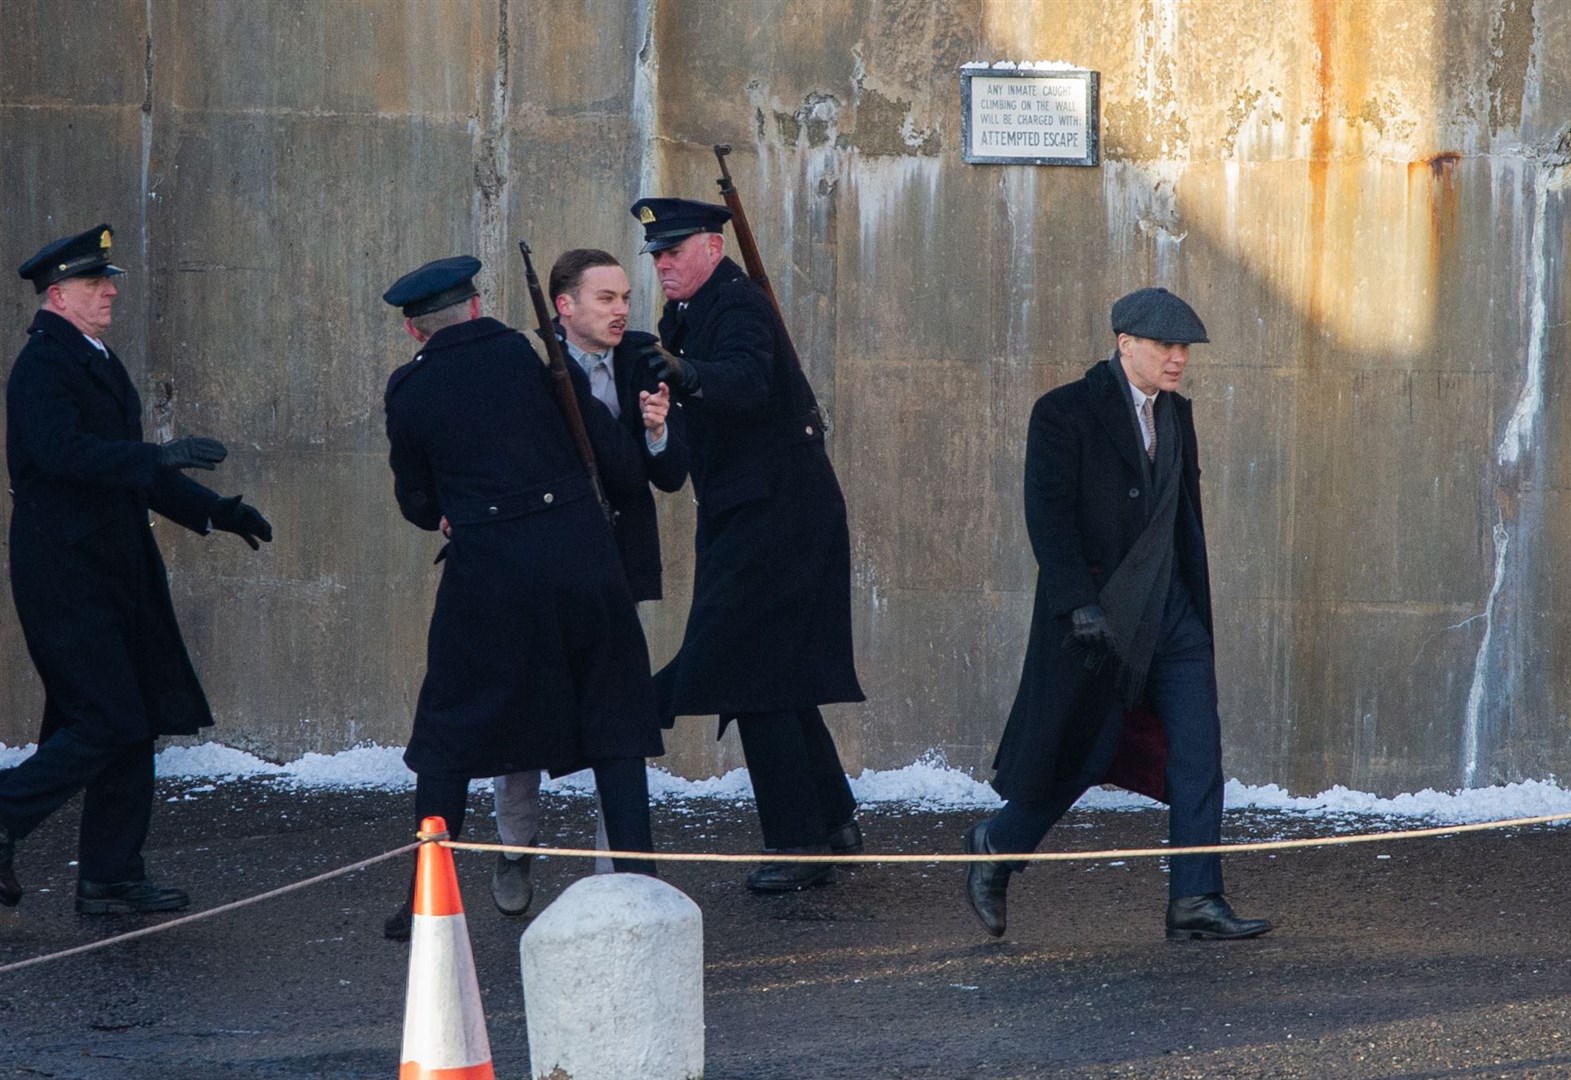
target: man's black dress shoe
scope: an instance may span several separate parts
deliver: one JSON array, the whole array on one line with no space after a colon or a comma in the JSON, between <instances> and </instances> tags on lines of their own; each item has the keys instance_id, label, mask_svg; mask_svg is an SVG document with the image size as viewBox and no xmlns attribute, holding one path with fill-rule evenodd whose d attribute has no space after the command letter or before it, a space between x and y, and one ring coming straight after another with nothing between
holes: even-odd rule
<instances>
[{"instance_id":1,"label":"man's black dress shoe","mask_svg":"<svg viewBox=\"0 0 1571 1080\"><path fill-rule=\"evenodd\" d=\"M828 843L831 853L838 855L861 855L864 850L863 836L857 821L853 818L829 832Z\"/></svg>"},{"instance_id":2,"label":"man's black dress shoe","mask_svg":"<svg viewBox=\"0 0 1571 1080\"><path fill-rule=\"evenodd\" d=\"M966 865L964 884L966 897L973 911L989 934L996 937L1002 936L1006 928L1006 896L1009 877L1013 869L1009 862L972 862ZM964 836L964 849L967 854L992 854L987 838L987 820L975 824Z\"/></svg>"},{"instance_id":3,"label":"man's black dress shoe","mask_svg":"<svg viewBox=\"0 0 1571 1080\"><path fill-rule=\"evenodd\" d=\"M8 828L0 824L0 906L13 907L19 903L23 892L14 871L14 858L15 842Z\"/></svg>"},{"instance_id":4,"label":"man's black dress shoe","mask_svg":"<svg viewBox=\"0 0 1571 1080\"><path fill-rule=\"evenodd\" d=\"M384 920L383 931L384 938L394 941L409 941L412 933L412 902L405 902L392 914Z\"/></svg>"},{"instance_id":5,"label":"man's black dress shoe","mask_svg":"<svg viewBox=\"0 0 1571 1080\"><path fill-rule=\"evenodd\" d=\"M1238 917L1220 893L1172 899L1169 904L1166 917L1166 937L1173 940L1196 939L1230 940L1251 938L1264 934L1273 928L1272 923L1265 919L1249 919Z\"/></svg>"},{"instance_id":6,"label":"man's black dress shoe","mask_svg":"<svg viewBox=\"0 0 1571 1080\"><path fill-rule=\"evenodd\" d=\"M182 890L145 880L114 883L96 883L83 880L77 886L76 909L79 914L90 915L164 912L185 909L189 904L189 896Z\"/></svg>"},{"instance_id":7,"label":"man's black dress shoe","mask_svg":"<svg viewBox=\"0 0 1571 1080\"><path fill-rule=\"evenodd\" d=\"M831 884L836 880L835 866L828 863L765 862L749 872L746 878L746 885L751 891L768 893L797 891L816 886ZM795 855L830 854L827 846L776 849L773 853Z\"/></svg>"}]
</instances>

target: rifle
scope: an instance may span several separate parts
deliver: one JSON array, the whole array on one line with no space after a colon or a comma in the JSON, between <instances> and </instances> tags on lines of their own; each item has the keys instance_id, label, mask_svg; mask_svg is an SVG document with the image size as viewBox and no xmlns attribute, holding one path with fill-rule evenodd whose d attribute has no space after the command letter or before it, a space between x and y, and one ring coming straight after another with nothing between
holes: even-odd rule
<instances>
[{"instance_id":1,"label":"rifle","mask_svg":"<svg viewBox=\"0 0 1571 1080\"><path fill-rule=\"evenodd\" d=\"M732 151L731 144L715 144L713 148L722 176L716 181L723 199L732 216L732 225L748 277L762 288L784 324L784 318L761 258L754 235L737 191L732 181L725 159Z\"/></svg>"},{"instance_id":2,"label":"rifle","mask_svg":"<svg viewBox=\"0 0 1571 1080\"><path fill-rule=\"evenodd\" d=\"M803 372L782 311L767 274L753 232L730 174L725 159L732 151L731 145L723 143L712 146L722 175L716 181L725 204L732 214L731 222L748 278L764 291L780 321L786 344L790 363L802 377L800 383L806 395L807 407L805 411L814 415L821 430L828 435L830 426Z\"/></svg>"},{"instance_id":3,"label":"rifle","mask_svg":"<svg viewBox=\"0 0 1571 1080\"><path fill-rule=\"evenodd\" d=\"M608 522L614 521L614 513L605 494L596 465L594 453L578 402L561 343L556 334L548 306L531 258L531 248L521 238L518 245L524 261L527 281L541 336L544 342L553 391L578 455L588 474L595 495Z\"/></svg>"}]
</instances>

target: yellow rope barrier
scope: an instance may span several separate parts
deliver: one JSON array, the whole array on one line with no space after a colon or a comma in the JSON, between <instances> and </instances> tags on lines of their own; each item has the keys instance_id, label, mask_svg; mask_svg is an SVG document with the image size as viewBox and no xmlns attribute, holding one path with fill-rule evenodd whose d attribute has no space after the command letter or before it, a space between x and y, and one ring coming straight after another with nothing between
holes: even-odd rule
<instances>
[{"instance_id":1,"label":"yellow rope barrier","mask_svg":"<svg viewBox=\"0 0 1571 1080\"><path fill-rule=\"evenodd\" d=\"M421 844L433 842L454 850L544 855L573 858L622 858L672 862L755 863L764 860L775 862L852 864L969 863L1001 860L1031 862L1118 860L1193 854L1262 852L1416 839L1571 821L1570 812L1565 813L1417 829L1223 845L1143 848L999 855L874 853L858 855L809 855L757 852L737 854L677 852L632 852L476 843L452 841L446 833L417 833L417 841L346 866L224 905L84 945L0 966L0 975L81 954L188 925L333 879L415 851Z\"/></svg>"},{"instance_id":2,"label":"yellow rope barrier","mask_svg":"<svg viewBox=\"0 0 1571 1080\"><path fill-rule=\"evenodd\" d=\"M957 853L903 854L895 853L851 855L760 853L731 854L668 852L634 852L475 843L441 840L443 846L456 850L545 855L582 858L620 858L675 862L745 863L770 862L856 864L887 863L933 863L1093 861L1185 855L1261 852L1415 839L1552 823L1571 820L1571 812L1556 814L1426 828L1290 840L1248 842L1239 844L1016 854L969 854Z\"/></svg>"},{"instance_id":3,"label":"yellow rope barrier","mask_svg":"<svg viewBox=\"0 0 1571 1080\"><path fill-rule=\"evenodd\" d=\"M414 851L425 841L418 841L367 859L275 889L223 905L88 944L0 966L0 975L51 961L89 952L131 940L152 935L203 920L320 883Z\"/></svg>"}]
</instances>

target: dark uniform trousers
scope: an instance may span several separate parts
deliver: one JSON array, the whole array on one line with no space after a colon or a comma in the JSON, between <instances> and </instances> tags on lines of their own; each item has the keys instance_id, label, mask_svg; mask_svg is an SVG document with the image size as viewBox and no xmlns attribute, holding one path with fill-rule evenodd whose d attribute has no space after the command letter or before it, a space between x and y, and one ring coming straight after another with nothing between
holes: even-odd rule
<instances>
[{"instance_id":1,"label":"dark uniform trousers","mask_svg":"<svg viewBox=\"0 0 1571 1080\"><path fill-rule=\"evenodd\" d=\"M1165 773L1169 807L1169 843L1175 847L1219 844L1223 798L1219 716L1212 641L1179 575L1175 570L1163 612L1163 627L1147 680L1147 701L1163 723L1167 746ZM1034 851L1050 829L1090 786L1101 783L1116 756L1123 719L1123 705L1116 704L1078 776L1057 785L1046 800L1009 800L987 829L989 847L996 853L1028 853ZM1220 855L1175 856L1170 865L1169 892L1172 899L1223 892Z\"/></svg>"},{"instance_id":2,"label":"dark uniform trousers","mask_svg":"<svg viewBox=\"0 0 1571 1080\"><path fill-rule=\"evenodd\" d=\"M856 804L831 735L816 705L789 711L737 714L735 718L753 788L766 850L823 846L829 833L852 820Z\"/></svg>"},{"instance_id":3,"label":"dark uniform trousers","mask_svg":"<svg viewBox=\"0 0 1571 1080\"><path fill-rule=\"evenodd\" d=\"M16 766L0 773L0 822L20 841L80 791L84 798L79 831L79 879L103 885L145 879L146 875L141 852L149 831L155 780L155 740L148 738L129 742L103 718L114 711L112 702L80 699L85 690L76 684L53 685L45 678L46 704L37 752ZM91 660L101 672L120 675L115 685L137 685L137 672L147 659L117 641L92 641ZM140 616L153 609L154 597L140 596L132 609ZM155 626L139 625L132 640L154 641Z\"/></svg>"},{"instance_id":4,"label":"dark uniform trousers","mask_svg":"<svg viewBox=\"0 0 1571 1080\"><path fill-rule=\"evenodd\" d=\"M80 879L105 884L141 880L146 876L140 852L149 831L154 788L154 743L151 739L128 744L101 739L84 723L61 727L41 743L36 753L14 768L0 774L0 821L20 840L79 791L85 793L79 835Z\"/></svg>"}]
</instances>

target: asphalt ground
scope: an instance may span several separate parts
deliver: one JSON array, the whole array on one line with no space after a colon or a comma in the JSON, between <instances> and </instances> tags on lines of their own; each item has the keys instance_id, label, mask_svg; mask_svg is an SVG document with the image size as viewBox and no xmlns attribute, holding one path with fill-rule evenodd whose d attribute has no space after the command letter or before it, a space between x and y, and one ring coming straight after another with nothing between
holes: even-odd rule
<instances>
[{"instance_id":1,"label":"asphalt ground","mask_svg":"<svg viewBox=\"0 0 1571 1080\"><path fill-rule=\"evenodd\" d=\"M747 894L740 865L662 864L663 878L695 899L704 914L708 1080L900 1077L1402 1078L1571 1077L1571 897L1565 887L1571 829L1530 828L1443 838L1229 857L1228 889L1241 913L1272 917L1278 930L1254 942L1166 942L1163 936L1165 877L1157 859L1040 865L1013 881L1008 936L990 940L962 902L956 866L870 865L843 872L837 885L775 898ZM0 975L0 1077L152 1079L390 1077L398 1070L408 946L382 940L379 927L407 882L408 862L386 863L233 913L92 953ZM155 877L190 889L196 911L236 900L393 849L411 840L410 793L295 790L273 781L198 782L162 782L148 855ZM77 917L72 906L76 809L69 806L23 844L17 869L29 893L15 911L0 911L0 964L79 945L172 917ZM517 941L528 919L503 919L489 903L490 854L455 853L498 1077L529 1076ZM757 840L750 804L705 799L656 806L656 844L671 850L748 851ZM954 852L975 814L876 805L862 812L870 852ZM1166 833L1162 811L1074 811L1047 841L1056 851L1154 846ZM1224 830L1229 841L1344 833L1361 824L1230 810ZM547 797L546 842L573 847L591 844L592 804L584 797ZM538 861L536 912L588 869L581 859ZM493 839L488 793L475 793L467 839Z\"/></svg>"}]
</instances>

